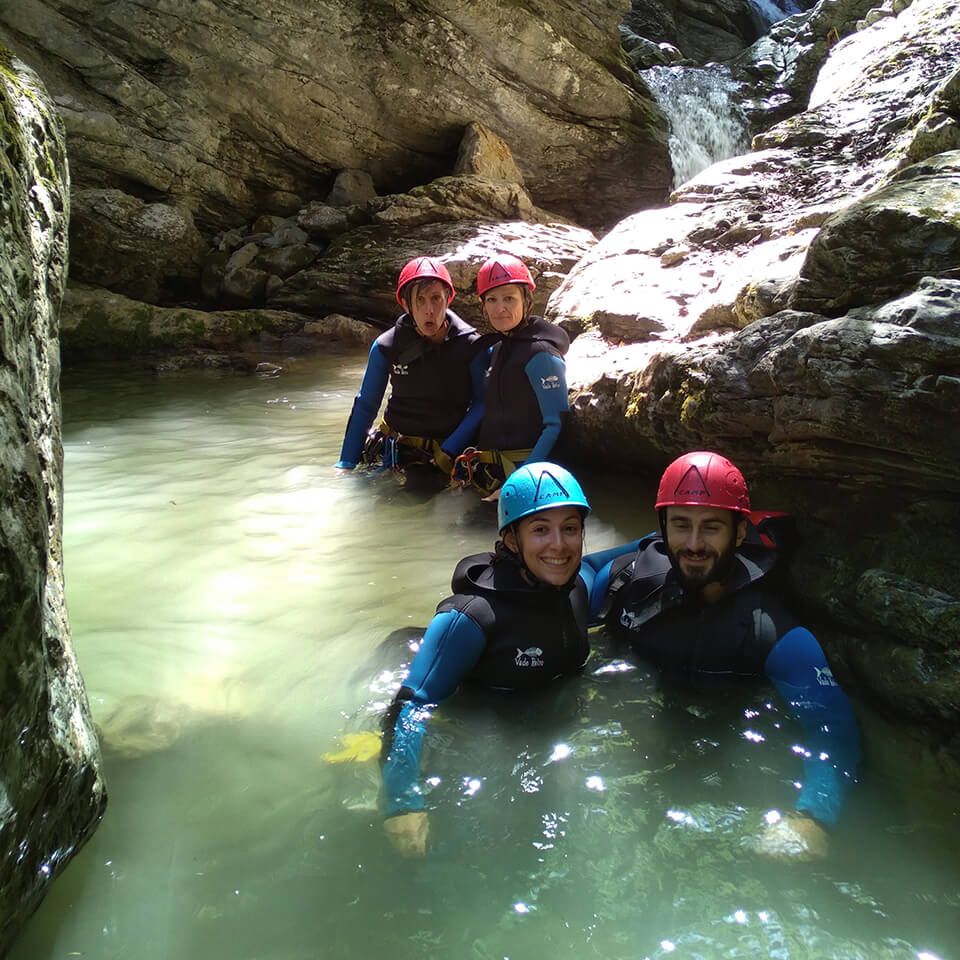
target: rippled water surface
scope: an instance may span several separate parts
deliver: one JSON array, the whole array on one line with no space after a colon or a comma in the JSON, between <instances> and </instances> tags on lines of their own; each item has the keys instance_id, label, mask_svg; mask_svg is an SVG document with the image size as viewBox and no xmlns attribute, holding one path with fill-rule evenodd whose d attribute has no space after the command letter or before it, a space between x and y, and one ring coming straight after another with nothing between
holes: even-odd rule
<instances>
[{"instance_id":1,"label":"rippled water surface","mask_svg":"<svg viewBox=\"0 0 960 960\"><path fill-rule=\"evenodd\" d=\"M433 718L423 770L433 784L433 850L424 862L399 862L386 847L377 808L378 771L367 747L410 656L409 645L444 595L456 560L493 544L494 512L468 494L425 495L400 488L392 477L333 476L341 434L365 358L356 354L294 363L276 380L191 374L162 378L93 370L68 372L64 386L66 468L65 539L67 594L74 639L103 741L111 803L98 832L60 878L12 953L13 960L305 960L309 958L699 958L960 958L957 813L953 805L900 779L871 774L869 758L884 746L876 733L868 744L867 774L851 799L827 860L814 865L763 861L752 847L766 811L789 808L799 773L793 726L762 683L711 698L663 686L649 670L620 661L601 634L587 671L535 699L458 693ZM588 550L645 533L653 519L626 506L635 482L586 475L583 482L596 508L588 526Z\"/></svg>"}]
</instances>

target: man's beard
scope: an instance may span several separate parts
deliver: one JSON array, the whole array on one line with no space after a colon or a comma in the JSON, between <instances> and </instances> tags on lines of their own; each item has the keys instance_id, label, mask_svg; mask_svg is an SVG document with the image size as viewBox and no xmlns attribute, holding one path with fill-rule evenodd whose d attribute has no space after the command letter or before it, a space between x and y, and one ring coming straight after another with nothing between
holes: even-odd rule
<instances>
[{"instance_id":1,"label":"man's beard","mask_svg":"<svg viewBox=\"0 0 960 960\"><path fill-rule=\"evenodd\" d=\"M680 562L687 551L682 551L678 554L668 549L668 553L673 567L685 591L700 591L710 583L721 582L731 573L735 562L736 544L733 540L723 552L717 554L712 552L695 554L697 558L711 556L715 558L712 566L707 570L697 571L691 574L685 573Z\"/></svg>"}]
</instances>

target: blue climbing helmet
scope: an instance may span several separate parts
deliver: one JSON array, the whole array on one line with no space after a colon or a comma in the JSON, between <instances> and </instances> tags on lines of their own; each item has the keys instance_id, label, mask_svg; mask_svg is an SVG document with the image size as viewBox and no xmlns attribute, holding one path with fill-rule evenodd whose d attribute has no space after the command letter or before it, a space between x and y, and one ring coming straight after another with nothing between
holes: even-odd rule
<instances>
[{"instance_id":1,"label":"blue climbing helmet","mask_svg":"<svg viewBox=\"0 0 960 960\"><path fill-rule=\"evenodd\" d=\"M566 506L572 506L582 509L584 518L590 511L590 506L580 485L570 472L561 466L546 461L523 465L509 476L500 489L498 504L498 528L500 532L525 517L542 510Z\"/></svg>"}]
</instances>

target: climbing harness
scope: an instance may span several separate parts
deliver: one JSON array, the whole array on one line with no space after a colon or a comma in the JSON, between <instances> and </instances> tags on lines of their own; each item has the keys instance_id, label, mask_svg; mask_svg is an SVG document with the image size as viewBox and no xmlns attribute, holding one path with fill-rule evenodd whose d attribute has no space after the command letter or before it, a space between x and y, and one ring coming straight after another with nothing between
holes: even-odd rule
<instances>
[{"instance_id":1,"label":"climbing harness","mask_svg":"<svg viewBox=\"0 0 960 960\"><path fill-rule=\"evenodd\" d=\"M463 487L472 486L484 495L488 495L500 488L506 478L510 476L530 455L531 449L508 450L504 451L492 450L480 450L474 447L467 447L455 460L450 474L452 482Z\"/></svg>"},{"instance_id":2,"label":"climbing harness","mask_svg":"<svg viewBox=\"0 0 960 960\"><path fill-rule=\"evenodd\" d=\"M380 467L399 471L413 463L426 464L440 456L445 456L438 441L432 439L413 436L403 435L393 430L385 421L370 430L362 453L361 462L370 467Z\"/></svg>"}]
</instances>

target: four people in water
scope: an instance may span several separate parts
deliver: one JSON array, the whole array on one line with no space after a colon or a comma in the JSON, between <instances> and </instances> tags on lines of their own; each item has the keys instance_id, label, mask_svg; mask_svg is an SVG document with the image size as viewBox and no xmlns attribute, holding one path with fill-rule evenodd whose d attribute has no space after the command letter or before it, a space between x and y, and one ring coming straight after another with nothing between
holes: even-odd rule
<instances>
[{"instance_id":1,"label":"four people in water","mask_svg":"<svg viewBox=\"0 0 960 960\"><path fill-rule=\"evenodd\" d=\"M482 337L449 308L455 292L448 269L437 258L419 257L403 266L395 294L405 313L374 342L346 430L338 469L351 470L362 462L413 471L426 470L498 497L498 539L492 552L464 558L453 573L451 596L441 602L385 719L381 757L387 834L400 853L417 856L426 852L429 828L419 777L421 749L431 709L467 681L494 688L528 692L581 669L590 653L587 627L603 623L639 657L677 679L703 685L743 676L768 678L804 731L803 775L795 809L783 824L809 856L822 855L860 761L857 719L814 636L792 617L767 584L778 559L777 515L753 513L743 473L721 454L705 451L683 454L663 472L655 504L661 528L637 541L596 554L583 555L584 523L591 508L577 480L565 468L549 462L568 408L564 358L570 341L563 329L530 313L535 282L524 262L501 253L482 263L476 281L482 316L493 332ZM391 389L382 423L372 426L389 382Z\"/></svg>"}]
</instances>

